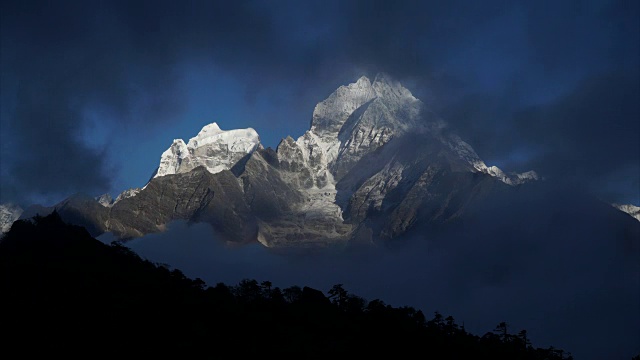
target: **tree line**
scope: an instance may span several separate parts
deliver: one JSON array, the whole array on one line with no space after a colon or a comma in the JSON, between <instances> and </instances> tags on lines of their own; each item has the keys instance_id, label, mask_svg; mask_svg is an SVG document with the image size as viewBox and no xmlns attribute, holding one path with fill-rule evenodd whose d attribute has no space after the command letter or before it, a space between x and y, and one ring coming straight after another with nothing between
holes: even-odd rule
<instances>
[{"instance_id":1,"label":"tree line","mask_svg":"<svg viewBox=\"0 0 640 360\"><path fill-rule=\"evenodd\" d=\"M274 355L283 357L314 358L384 355L441 359L463 359L483 357L494 359L535 359L564 360L573 358L567 350L535 347L524 329L513 333L506 322L498 322L495 328L482 335L471 334L451 316L434 312L428 319L421 310L408 306L394 307L379 299L368 301L337 284L324 291L305 286L292 286L281 289L270 282L245 279L234 285L220 283L209 287L201 278L190 279L179 270L145 260L119 242L106 245L91 237L84 228L66 224L55 214L16 222L0 242L0 316L6 336L0 338L4 350L14 347L24 355L46 349L48 354L101 353L160 355L176 352L188 357L197 355L254 356Z\"/></svg>"}]
</instances>

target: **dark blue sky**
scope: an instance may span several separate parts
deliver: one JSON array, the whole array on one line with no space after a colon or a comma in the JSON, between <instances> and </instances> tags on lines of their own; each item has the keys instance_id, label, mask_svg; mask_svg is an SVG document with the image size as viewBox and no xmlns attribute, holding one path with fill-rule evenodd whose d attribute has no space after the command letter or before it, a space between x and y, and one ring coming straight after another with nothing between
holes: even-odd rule
<instances>
[{"instance_id":1,"label":"dark blue sky","mask_svg":"<svg viewBox=\"0 0 640 360\"><path fill-rule=\"evenodd\" d=\"M486 1L224 1L179 2L173 1L3 1L0 5L1 45L0 202L52 204L77 191L95 195L144 185L174 138L190 139L206 124L216 120L223 129L254 127L266 146L275 147L282 137L300 135L308 128L314 106L339 86L382 70L395 77L445 119L491 165L495 164L507 171L536 170L545 177L584 186L606 201L640 204L640 9L637 1Z\"/></svg>"}]
</instances>

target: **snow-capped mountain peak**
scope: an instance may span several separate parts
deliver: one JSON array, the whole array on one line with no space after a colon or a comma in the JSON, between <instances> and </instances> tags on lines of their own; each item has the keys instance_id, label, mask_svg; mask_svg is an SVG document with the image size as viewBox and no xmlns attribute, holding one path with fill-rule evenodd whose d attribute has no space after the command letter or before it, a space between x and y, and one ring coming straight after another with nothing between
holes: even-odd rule
<instances>
[{"instance_id":1,"label":"snow-capped mountain peak","mask_svg":"<svg viewBox=\"0 0 640 360\"><path fill-rule=\"evenodd\" d=\"M341 86L326 99L317 104L314 110L310 130L295 142L302 148L303 142L308 145L312 143L318 148L313 154L321 152L323 160L334 177L338 180L356 163L365 155L383 146L394 138L409 133L429 133L444 144L471 166L472 170L490 175L509 185L518 185L526 182L542 179L534 170L522 174L514 173L507 173L495 166L487 166L470 145L454 134L443 131L448 125L432 112L406 88L398 81L384 73L378 73L372 82L365 76L360 77L357 81L345 86Z\"/></svg>"},{"instance_id":2,"label":"snow-capped mountain peak","mask_svg":"<svg viewBox=\"0 0 640 360\"><path fill-rule=\"evenodd\" d=\"M402 86L400 82L392 78L388 75L384 73L380 73L376 75L371 87L373 88L377 97L382 97L390 100L393 99L399 101L418 101L409 90Z\"/></svg>"},{"instance_id":3,"label":"snow-capped mountain peak","mask_svg":"<svg viewBox=\"0 0 640 360\"><path fill-rule=\"evenodd\" d=\"M364 155L382 146L395 137L410 132L423 131L424 123L420 119L423 104L398 82L384 73L380 73L371 81L364 75L355 82L345 86L341 86L326 99L317 104L314 110L308 137L313 137L320 148L333 175L339 177Z\"/></svg>"},{"instance_id":4,"label":"snow-capped mountain peak","mask_svg":"<svg viewBox=\"0 0 640 360\"><path fill-rule=\"evenodd\" d=\"M345 86L341 86L336 90L326 99L317 104L313 112L310 130L321 136L326 135L330 137L337 135L347 118L358 108L374 98L376 94L369 79L364 76L355 82Z\"/></svg>"},{"instance_id":5,"label":"snow-capped mountain peak","mask_svg":"<svg viewBox=\"0 0 640 360\"><path fill-rule=\"evenodd\" d=\"M260 144L259 134L252 128L228 130L221 130L218 124L214 122L203 127L201 131L186 144L182 139L175 139L170 147L162 154L160 164L154 177L187 172L199 166L205 166L209 172L214 173L231 169L240 159L256 150Z\"/></svg>"},{"instance_id":6,"label":"snow-capped mountain peak","mask_svg":"<svg viewBox=\"0 0 640 360\"><path fill-rule=\"evenodd\" d=\"M495 180L473 173L483 173L512 186L540 178L535 172L512 174L493 166L487 166L470 145L447 129L448 125L399 82L384 74L378 74L373 81L365 77L337 89L314 108L309 130L296 139L290 136L283 139L275 150L263 148L254 128L224 130L215 122L206 125L190 140L175 139L162 155L156 173L144 187L125 190L113 200L108 194L95 199L102 206L79 199L55 205L68 213L84 213L93 232L111 231L126 239L161 230L173 219L205 221L215 225L233 241L256 240L269 247L334 243L356 238L362 241L394 237L407 231L416 221L440 222L461 216L467 205L481 195L470 186L489 187Z\"/></svg>"}]
</instances>

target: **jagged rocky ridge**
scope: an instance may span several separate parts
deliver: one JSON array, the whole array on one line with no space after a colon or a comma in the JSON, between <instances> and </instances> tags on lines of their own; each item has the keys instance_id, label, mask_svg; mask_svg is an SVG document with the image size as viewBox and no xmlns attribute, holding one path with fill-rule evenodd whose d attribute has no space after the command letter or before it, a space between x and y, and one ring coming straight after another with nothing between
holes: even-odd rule
<instances>
[{"instance_id":1,"label":"jagged rocky ridge","mask_svg":"<svg viewBox=\"0 0 640 360\"><path fill-rule=\"evenodd\" d=\"M445 130L447 124L398 82L380 73L374 80L362 77L356 82L339 88L314 108L309 130L296 139L286 136L275 149L262 147L255 129L223 130L215 123L205 126L199 134L186 143L179 138L162 154L160 164L152 179L141 189L129 189L114 200L107 194L97 198L74 196L54 206L65 220L86 226L94 236L110 231L123 240L162 230L174 219L210 223L226 240L234 242L258 241L268 247L298 247L323 246L351 241L373 242L392 239L412 229L416 223L440 224L461 217L470 205L492 192L540 179L536 173L508 174L494 166L488 167L465 141Z\"/></svg>"}]
</instances>

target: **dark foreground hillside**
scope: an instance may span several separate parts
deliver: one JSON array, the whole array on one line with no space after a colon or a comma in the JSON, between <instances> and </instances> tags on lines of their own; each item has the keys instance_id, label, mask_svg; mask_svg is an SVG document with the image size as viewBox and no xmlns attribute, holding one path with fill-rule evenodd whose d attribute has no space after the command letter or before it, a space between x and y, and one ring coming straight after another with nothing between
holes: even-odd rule
<instances>
[{"instance_id":1,"label":"dark foreground hillside","mask_svg":"<svg viewBox=\"0 0 640 360\"><path fill-rule=\"evenodd\" d=\"M426 318L422 311L409 307L392 307L377 299L369 301L352 294L338 284L325 292L307 287L278 288L269 283L246 279L232 286L221 283L211 287L199 279L189 279L178 270L171 270L142 259L126 247L116 244L110 246L93 239L85 229L63 223L56 213L29 221L18 221L0 243L0 307L2 334L0 341L3 351L16 350L25 357L32 352L93 355L114 352L128 354L161 355L177 351L183 355L198 354L208 356L279 355L309 358L379 355L387 354L438 359L571 359L569 352L556 349L538 349L528 341L526 331L513 331L500 319L496 319L497 328L484 334L470 334L452 318L436 313Z\"/></svg>"}]
</instances>

